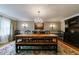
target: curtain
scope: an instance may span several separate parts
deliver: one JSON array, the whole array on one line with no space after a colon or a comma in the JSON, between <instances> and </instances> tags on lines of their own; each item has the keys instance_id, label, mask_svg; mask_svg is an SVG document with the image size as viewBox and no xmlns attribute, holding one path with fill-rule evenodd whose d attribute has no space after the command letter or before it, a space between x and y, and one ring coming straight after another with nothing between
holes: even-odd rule
<instances>
[{"instance_id":1,"label":"curtain","mask_svg":"<svg viewBox=\"0 0 79 59\"><path fill-rule=\"evenodd\" d=\"M1 15L0 17L0 43L1 41Z\"/></svg>"},{"instance_id":2,"label":"curtain","mask_svg":"<svg viewBox=\"0 0 79 59\"><path fill-rule=\"evenodd\" d=\"M8 40L10 35L10 26L11 22L10 19L4 17L0 17L0 22L1 26L0 24L0 29L1 35L0 33L1 38L1 42L0 43L6 43L10 40Z\"/></svg>"},{"instance_id":3,"label":"curtain","mask_svg":"<svg viewBox=\"0 0 79 59\"><path fill-rule=\"evenodd\" d=\"M14 30L13 29L14 23L12 22L14 22L11 18L10 28L10 32L9 41L12 41L13 40Z\"/></svg>"},{"instance_id":4,"label":"curtain","mask_svg":"<svg viewBox=\"0 0 79 59\"><path fill-rule=\"evenodd\" d=\"M16 21L12 20L14 19L9 19L11 20L10 27L10 32L9 41L15 40L14 39L14 33L16 29Z\"/></svg>"}]
</instances>

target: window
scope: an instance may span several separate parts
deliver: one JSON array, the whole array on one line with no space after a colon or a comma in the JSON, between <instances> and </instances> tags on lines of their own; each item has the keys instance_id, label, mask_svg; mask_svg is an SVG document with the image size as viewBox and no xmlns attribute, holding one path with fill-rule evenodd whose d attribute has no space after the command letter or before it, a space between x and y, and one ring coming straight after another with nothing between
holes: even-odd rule
<instances>
[{"instance_id":1,"label":"window","mask_svg":"<svg viewBox=\"0 0 79 59\"><path fill-rule=\"evenodd\" d=\"M1 35L0 33L1 39L1 44L3 42L4 43L8 42L8 40L10 33L10 20L8 18L2 17L0 18L0 22L1 26L0 24L0 29Z\"/></svg>"}]
</instances>

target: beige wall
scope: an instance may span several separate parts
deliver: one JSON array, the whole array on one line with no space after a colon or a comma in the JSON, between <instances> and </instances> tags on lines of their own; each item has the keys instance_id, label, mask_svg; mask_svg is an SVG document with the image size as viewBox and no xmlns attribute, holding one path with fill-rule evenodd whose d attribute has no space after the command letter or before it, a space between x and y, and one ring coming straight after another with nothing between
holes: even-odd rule
<instances>
[{"instance_id":1,"label":"beige wall","mask_svg":"<svg viewBox=\"0 0 79 59\"><path fill-rule=\"evenodd\" d=\"M34 30L34 23L31 21L17 21L16 24L16 29L21 31L21 33L24 33L25 30L29 30ZM25 29L24 28L22 25L23 24L28 24L28 27Z\"/></svg>"},{"instance_id":2,"label":"beige wall","mask_svg":"<svg viewBox=\"0 0 79 59\"><path fill-rule=\"evenodd\" d=\"M28 24L28 28L27 26L26 30L34 30L34 22L30 21L17 21L16 23L17 27L16 25L17 30L23 30L22 24Z\"/></svg>"},{"instance_id":3,"label":"beige wall","mask_svg":"<svg viewBox=\"0 0 79 59\"><path fill-rule=\"evenodd\" d=\"M55 31L60 31L61 29L61 22L57 21L54 21L50 22L45 22L44 25L44 29L51 30L52 28L51 29L50 24L54 24L56 26L52 29Z\"/></svg>"},{"instance_id":4,"label":"beige wall","mask_svg":"<svg viewBox=\"0 0 79 59\"><path fill-rule=\"evenodd\" d=\"M17 21L17 25L16 23L17 27L16 25L18 31L19 30L23 31L23 29L22 24L26 24L27 23L28 24L28 28L26 28L26 30L29 29L30 30L34 30L34 22L30 21ZM51 25L49 24L55 24L57 26L53 29L56 31L60 31L61 29L61 22L57 21L59 22L55 21L51 21L53 22L44 22L44 29L46 30L50 30L52 28L48 27Z\"/></svg>"},{"instance_id":5,"label":"beige wall","mask_svg":"<svg viewBox=\"0 0 79 59\"><path fill-rule=\"evenodd\" d=\"M61 22L61 29L64 33L65 31L65 23L63 19Z\"/></svg>"}]
</instances>

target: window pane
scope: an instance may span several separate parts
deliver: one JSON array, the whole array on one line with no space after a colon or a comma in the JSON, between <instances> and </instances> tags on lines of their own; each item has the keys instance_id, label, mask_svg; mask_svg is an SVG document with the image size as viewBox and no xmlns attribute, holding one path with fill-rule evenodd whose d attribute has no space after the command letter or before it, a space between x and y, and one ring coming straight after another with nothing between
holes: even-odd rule
<instances>
[{"instance_id":1,"label":"window pane","mask_svg":"<svg viewBox=\"0 0 79 59\"><path fill-rule=\"evenodd\" d=\"M2 17L4 18L1 18L1 41L6 42L8 42L8 40L10 33L10 20L6 18Z\"/></svg>"}]
</instances>

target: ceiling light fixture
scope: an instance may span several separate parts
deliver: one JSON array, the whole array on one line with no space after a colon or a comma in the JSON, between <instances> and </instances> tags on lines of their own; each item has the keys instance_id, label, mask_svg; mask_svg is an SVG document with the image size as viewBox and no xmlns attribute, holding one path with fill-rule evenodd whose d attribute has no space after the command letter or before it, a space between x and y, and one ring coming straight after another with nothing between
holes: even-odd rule
<instances>
[{"instance_id":1,"label":"ceiling light fixture","mask_svg":"<svg viewBox=\"0 0 79 59\"><path fill-rule=\"evenodd\" d=\"M43 21L40 16L40 11L37 11L38 15L37 16L34 20L35 23L43 23Z\"/></svg>"}]
</instances>

